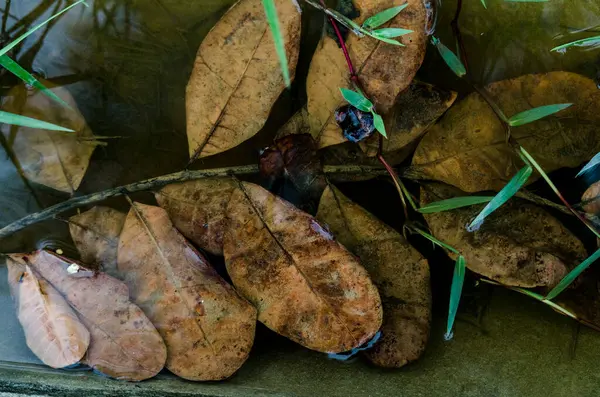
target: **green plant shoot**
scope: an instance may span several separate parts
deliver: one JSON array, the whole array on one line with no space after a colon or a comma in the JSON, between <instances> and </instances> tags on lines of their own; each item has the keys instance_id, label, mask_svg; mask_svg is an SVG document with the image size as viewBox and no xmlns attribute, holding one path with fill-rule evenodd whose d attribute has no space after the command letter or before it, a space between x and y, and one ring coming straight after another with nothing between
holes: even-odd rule
<instances>
[{"instance_id":1,"label":"green plant shoot","mask_svg":"<svg viewBox=\"0 0 600 397\"><path fill-rule=\"evenodd\" d=\"M551 49L551 51L562 52L566 50L571 47L583 47L595 45L600 44L600 36L592 36L594 37L589 37L560 45Z\"/></svg>"},{"instance_id":2,"label":"green plant shoot","mask_svg":"<svg viewBox=\"0 0 600 397\"><path fill-rule=\"evenodd\" d=\"M387 9L367 19L363 24L363 28L370 29L375 29L379 27L388 22L394 18L403 10L409 5L406 2L405 4Z\"/></svg>"},{"instance_id":3,"label":"green plant shoot","mask_svg":"<svg viewBox=\"0 0 600 397\"><path fill-rule=\"evenodd\" d=\"M466 264L465 259L461 254L456 259L454 272L451 286L449 306L446 334L444 336L445 340L450 340L454 337L452 332L462 293L466 269Z\"/></svg>"},{"instance_id":4,"label":"green plant shoot","mask_svg":"<svg viewBox=\"0 0 600 397\"><path fill-rule=\"evenodd\" d=\"M400 28L384 28L382 29L378 29L373 31L373 34L378 37L381 38L381 37L390 39L398 37L415 32L412 30Z\"/></svg>"},{"instance_id":5,"label":"green plant shoot","mask_svg":"<svg viewBox=\"0 0 600 397\"><path fill-rule=\"evenodd\" d=\"M0 123L4 123L6 124L32 128L49 130L58 131L70 132L74 132L73 130L50 123L32 118L11 113L2 111L0 111Z\"/></svg>"},{"instance_id":6,"label":"green plant shoot","mask_svg":"<svg viewBox=\"0 0 600 397\"><path fill-rule=\"evenodd\" d=\"M561 111L573 105L572 103L567 103L563 104L556 104L543 106L534 108L517 114L512 117L508 120L509 126L515 127L527 124L541 119Z\"/></svg>"},{"instance_id":7,"label":"green plant shoot","mask_svg":"<svg viewBox=\"0 0 600 397\"><path fill-rule=\"evenodd\" d=\"M289 70L289 66L285 49L284 41L282 36L276 8L273 0L263 0L263 4L268 23L274 40L276 51L280 64L285 85L289 88L291 85L291 80Z\"/></svg>"},{"instance_id":8,"label":"green plant shoot","mask_svg":"<svg viewBox=\"0 0 600 397\"><path fill-rule=\"evenodd\" d=\"M575 268L568 273L547 295L545 299L550 300L554 299L556 297L564 290L584 271L592 264L597 260L600 259L600 248Z\"/></svg>"},{"instance_id":9,"label":"green plant shoot","mask_svg":"<svg viewBox=\"0 0 600 397\"><path fill-rule=\"evenodd\" d=\"M457 197L449 199L439 201L428 204L418 209L419 213L426 214L442 212L464 207L490 202L494 197L490 196L467 196L463 197Z\"/></svg>"},{"instance_id":10,"label":"green plant shoot","mask_svg":"<svg viewBox=\"0 0 600 397\"><path fill-rule=\"evenodd\" d=\"M598 153L584 166L576 176L577 177L578 177L590 171L600 165L600 153Z\"/></svg>"},{"instance_id":11,"label":"green plant shoot","mask_svg":"<svg viewBox=\"0 0 600 397\"><path fill-rule=\"evenodd\" d=\"M385 127L384 121L380 115L372 111L372 113L374 120L374 125L377 131L386 138L387 138L387 133Z\"/></svg>"},{"instance_id":12,"label":"green plant shoot","mask_svg":"<svg viewBox=\"0 0 600 397\"><path fill-rule=\"evenodd\" d=\"M466 69L458 57L447 47L438 39L433 35L431 41L433 45L435 45L442 58L449 68L459 77L463 77L466 73Z\"/></svg>"},{"instance_id":13,"label":"green plant shoot","mask_svg":"<svg viewBox=\"0 0 600 397\"><path fill-rule=\"evenodd\" d=\"M351 105L364 112L371 112L373 108L373 103L368 99L361 93L344 88L340 88L343 98Z\"/></svg>"}]
</instances>

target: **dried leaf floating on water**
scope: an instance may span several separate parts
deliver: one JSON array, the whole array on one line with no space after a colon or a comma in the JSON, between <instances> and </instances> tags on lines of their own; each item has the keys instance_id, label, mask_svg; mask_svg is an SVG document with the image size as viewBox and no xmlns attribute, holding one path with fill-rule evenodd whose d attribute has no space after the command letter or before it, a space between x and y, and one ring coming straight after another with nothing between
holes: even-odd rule
<instances>
[{"instance_id":1,"label":"dried leaf floating on water","mask_svg":"<svg viewBox=\"0 0 600 397\"><path fill-rule=\"evenodd\" d=\"M285 87L278 59L261 0L241 0L229 10L209 33L201 44L186 92L187 127L190 156L193 160L219 153L234 147L253 136L263 127L273 104ZM292 2L288 0L275 0L276 6L290 70L290 76L294 77L298 56L301 30L300 15Z\"/></svg>"},{"instance_id":2,"label":"dried leaf floating on water","mask_svg":"<svg viewBox=\"0 0 600 397\"><path fill-rule=\"evenodd\" d=\"M397 95L409 85L421 64L425 54L427 37L425 31L429 22L426 5L423 0L408 0L408 6L393 19L386 27L393 27L409 29L415 32L398 38L406 47L387 44L367 36L360 38L353 34L349 35L347 42L348 51L365 92L375 105L379 114L385 114L392 106ZM334 39L324 35L313 57L307 79L308 110L310 117L311 133L317 142L320 148L341 143L345 140L333 117L335 110L345 103L338 88L354 89L351 82L345 57ZM354 2L361 16L354 21L360 24L369 17L392 7L404 4L405 0L358 0Z\"/></svg>"},{"instance_id":3,"label":"dried leaf floating on water","mask_svg":"<svg viewBox=\"0 0 600 397\"><path fill-rule=\"evenodd\" d=\"M575 103L570 107L555 115L512 129L512 137L521 145L526 148L547 173L563 167L577 167L600 151L597 127L600 123L600 92L593 81L580 75L567 72L552 72L545 74L533 74L494 83L488 86L491 95L505 114L516 114L529 109L553 103ZM501 123L488 105L477 93L473 93L450 109L425 135L418 146L413 159L413 172L424 178L438 180L455 186L466 192L476 192L488 190L500 190L523 165L518 155L506 142L506 133ZM540 176L534 173L530 183Z\"/></svg>"},{"instance_id":4,"label":"dried leaf floating on water","mask_svg":"<svg viewBox=\"0 0 600 397\"><path fill-rule=\"evenodd\" d=\"M240 368L247 358L253 343L256 321L256 310L222 279L204 258L177 232L163 208L134 203L127 217L120 241L118 253L118 267L130 289L131 297L146 313L164 338L168 352L166 367L175 374L185 379L198 381L221 380L229 377Z\"/></svg>"},{"instance_id":5,"label":"dried leaf floating on water","mask_svg":"<svg viewBox=\"0 0 600 397\"><path fill-rule=\"evenodd\" d=\"M424 351L429 335L431 311L431 291L429 279L429 265L422 255L407 242L402 235L347 198L337 189L330 186L324 191L316 218L329 226L335 237L352 252L358 256L378 287L382 298L384 315L381 338L374 347L366 352L366 356L377 365L385 367L400 367L419 358Z\"/></svg>"},{"instance_id":6,"label":"dried leaf floating on water","mask_svg":"<svg viewBox=\"0 0 600 397\"><path fill-rule=\"evenodd\" d=\"M226 224L226 209L230 198L237 185L232 178L208 178L192 181L167 185L155 194L156 199L160 206L166 210L172 222L182 234L201 248L215 255L223 255L223 236Z\"/></svg>"},{"instance_id":7,"label":"dried leaf floating on water","mask_svg":"<svg viewBox=\"0 0 600 397\"><path fill-rule=\"evenodd\" d=\"M90 343L90 333L82 323L62 295L27 265L9 258L7 262L8 270L8 281L13 299L16 305L18 318L23 328L28 346L36 355L39 359L52 368L63 368L78 363L84 356Z\"/></svg>"},{"instance_id":8,"label":"dried leaf floating on water","mask_svg":"<svg viewBox=\"0 0 600 397\"><path fill-rule=\"evenodd\" d=\"M425 218L433 235L458 250L465 258L467 266L470 270L503 284L511 286L528 288L537 287L553 287L574 267L586 258L587 254L581 242L555 218L543 209L517 198L513 198L489 217L479 230L471 233L464 228L481 210L486 204L476 205L444 212L425 214ZM433 183L423 186L421 193L422 205L463 195L461 191L447 185Z\"/></svg>"},{"instance_id":9,"label":"dried leaf floating on water","mask_svg":"<svg viewBox=\"0 0 600 397\"><path fill-rule=\"evenodd\" d=\"M106 274L88 271L83 265L48 251L43 250L28 254L14 254L9 256L15 261L22 264L28 264L50 283L53 287L61 293L78 315L81 321L89 331L91 336L89 348L83 362L99 372L113 378L132 381L139 381L153 377L164 367L166 356L166 349L162 338L140 308L129 301L129 291L124 283Z\"/></svg>"},{"instance_id":10,"label":"dried leaf floating on water","mask_svg":"<svg viewBox=\"0 0 600 397\"><path fill-rule=\"evenodd\" d=\"M40 80L45 86L49 88L69 105L70 109L56 102L40 91L28 89L25 85L21 84L12 88L2 102L2 110L8 112L52 123L76 131L72 132L53 131L14 126L4 124L0 126L0 131L4 136L9 148L13 151L26 178L33 182L47 186L63 192L72 193L77 190L87 169L92 154L96 145L93 135L85 120L79 111L74 99L65 88L52 86L48 81Z\"/></svg>"},{"instance_id":11,"label":"dried leaf floating on water","mask_svg":"<svg viewBox=\"0 0 600 397\"><path fill-rule=\"evenodd\" d=\"M259 320L272 330L310 349L330 353L348 351L369 341L381 326L382 318L381 301L377 290L367 273L354 256L341 245L312 217L258 186L250 183L240 183L239 188L234 191L228 207L229 225L224 237L224 252L227 269L237 289L257 307Z\"/></svg>"},{"instance_id":12,"label":"dried leaf floating on water","mask_svg":"<svg viewBox=\"0 0 600 397\"><path fill-rule=\"evenodd\" d=\"M120 278L117 272L117 252L119 237L125 221L125 214L112 208L100 206L96 206L86 212L73 216L69 220L69 228L71 236L79 252L84 263L90 264L114 277Z\"/></svg>"}]
</instances>

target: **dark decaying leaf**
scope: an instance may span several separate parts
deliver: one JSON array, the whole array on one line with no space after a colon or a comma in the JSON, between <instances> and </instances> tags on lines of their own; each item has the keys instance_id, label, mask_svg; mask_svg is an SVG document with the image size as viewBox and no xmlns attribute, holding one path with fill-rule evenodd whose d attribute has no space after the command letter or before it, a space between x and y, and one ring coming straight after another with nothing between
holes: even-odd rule
<instances>
[{"instance_id":1,"label":"dark decaying leaf","mask_svg":"<svg viewBox=\"0 0 600 397\"><path fill-rule=\"evenodd\" d=\"M237 185L232 178L208 178L192 181L168 185L163 188L155 194L156 199L160 206L166 210L175 227L186 237L202 249L216 255L223 255L223 235L225 231L226 219L226 208L232 193Z\"/></svg>"},{"instance_id":2,"label":"dark decaying leaf","mask_svg":"<svg viewBox=\"0 0 600 397\"><path fill-rule=\"evenodd\" d=\"M129 291L124 283L106 274L88 271L81 264L48 251L43 250L30 254L14 254L10 257L18 263L27 264L35 270L63 295L90 333L90 344L83 362L95 370L113 378L134 381L139 381L153 377L164 367L167 354L164 342L158 332L139 307L129 301Z\"/></svg>"},{"instance_id":3,"label":"dark decaying leaf","mask_svg":"<svg viewBox=\"0 0 600 397\"><path fill-rule=\"evenodd\" d=\"M118 268L129 288L132 300L142 308L164 338L168 353L166 367L175 374L185 379L198 381L219 380L227 378L240 368L247 358L253 343L256 321L256 310L219 276L204 257L192 247L174 227L169 219L166 211L159 207L133 203L121 234L118 255Z\"/></svg>"},{"instance_id":4,"label":"dark decaying leaf","mask_svg":"<svg viewBox=\"0 0 600 397\"><path fill-rule=\"evenodd\" d=\"M408 3L407 7L387 24L385 28L396 27L415 31L398 39L405 47L387 44L367 36L361 38L353 34L349 36L346 44L364 91L375 105L379 114L385 115L391 108L397 95L409 85L423 60L426 48L425 26L429 23L428 19L432 14L428 12L427 6L432 6L428 1L417 0L355 0L354 3L361 16L354 21L360 24L369 17L392 7ZM308 111L310 118L311 133L317 142L320 148L345 142L340 127L335 123L334 112L346 102L338 89L343 88L354 89L349 75L346 60L336 41L328 36L323 36L313 57L307 79Z\"/></svg>"},{"instance_id":5,"label":"dark decaying leaf","mask_svg":"<svg viewBox=\"0 0 600 397\"><path fill-rule=\"evenodd\" d=\"M125 214L112 208L100 206L96 206L86 212L73 216L69 220L69 227L70 233L75 245L81 256L81 260L95 269L100 270L114 277L121 278L117 272L117 252L120 234L122 230L125 220Z\"/></svg>"},{"instance_id":6,"label":"dark decaying leaf","mask_svg":"<svg viewBox=\"0 0 600 397\"><path fill-rule=\"evenodd\" d=\"M227 269L237 289L258 308L258 320L276 332L310 349L330 353L348 351L369 341L381 326L382 318L381 301L377 290L365 270L354 256L341 245L312 217L257 185L249 183L240 183L239 188L234 191L228 207L229 224L224 239L224 252Z\"/></svg>"},{"instance_id":7,"label":"dark decaying leaf","mask_svg":"<svg viewBox=\"0 0 600 397\"><path fill-rule=\"evenodd\" d=\"M483 208L483 204L458 209L450 211L423 215L433 235L458 250L465 258L467 267L474 272L506 285L521 287L553 287L565 276L567 272L588 256L581 242L556 219L543 209L517 198L513 198L489 217L479 230L471 233L464 228ZM447 185L432 183L422 187L421 200L424 204L463 195L459 190Z\"/></svg>"},{"instance_id":8,"label":"dark decaying leaf","mask_svg":"<svg viewBox=\"0 0 600 397\"><path fill-rule=\"evenodd\" d=\"M190 157L194 159L213 155L234 147L255 135L264 126L273 104L285 87L275 47L261 0L240 0L228 11L206 36L198 51L193 71L187 87L186 95L187 129ZM284 42L291 78L294 76L298 57L301 29L300 14L291 0L275 0L275 5Z\"/></svg>"},{"instance_id":9,"label":"dark decaying leaf","mask_svg":"<svg viewBox=\"0 0 600 397\"><path fill-rule=\"evenodd\" d=\"M488 86L491 95L505 114L515 114L527 109L551 103L575 103L572 107L538 121L512 129L512 137L532 155L547 173L563 167L577 167L600 151L597 127L600 123L600 92L593 81L580 75L567 72L553 72L545 74L525 75L517 78L494 83ZM518 155L506 141L506 133L501 123L488 105L477 93L473 93L450 109L439 122L428 131L418 146L413 159L413 171L423 177L448 183L468 192L491 190L500 190L524 164ZM540 177L535 173L530 182Z\"/></svg>"},{"instance_id":10,"label":"dark decaying leaf","mask_svg":"<svg viewBox=\"0 0 600 397\"><path fill-rule=\"evenodd\" d=\"M93 135L85 120L79 111L74 99L65 88L52 86L48 81L42 82L69 105L70 109L54 101L40 91L34 91L21 84L12 88L2 102L2 110L8 112L44 121L74 130L75 132L52 131L44 129L37 129L4 124L0 126L0 130L8 143L9 148L13 151L25 175L30 181L50 187L63 192L72 193L77 190L88 167L91 156L97 143L93 139Z\"/></svg>"},{"instance_id":11,"label":"dark decaying leaf","mask_svg":"<svg viewBox=\"0 0 600 397\"><path fill-rule=\"evenodd\" d=\"M12 296L16 306L18 319L24 331L27 345L41 361L53 368L63 368L78 363L84 356L90 343L90 334L61 294L26 264L9 258L7 262L8 270L8 282Z\"/></svg>"},{"instance_id":12,"label":"dark decaying leaf","mask_svg":"<svg viewBox=\"0 0 600 397\"><path fill-rule=\"evenodd\" d=\"M347 198L335 187L330 186L324 191L317 215L318 220L328 225L336 238L352 252L357 255L379 289L383 305L384 314L381 339L365 354L373 363L385 367L400 367L419 358L425 348L429 335L431 311L431 296L428 264L421 254L408 243L402 235Z\"/></svg>"}]
</instances>

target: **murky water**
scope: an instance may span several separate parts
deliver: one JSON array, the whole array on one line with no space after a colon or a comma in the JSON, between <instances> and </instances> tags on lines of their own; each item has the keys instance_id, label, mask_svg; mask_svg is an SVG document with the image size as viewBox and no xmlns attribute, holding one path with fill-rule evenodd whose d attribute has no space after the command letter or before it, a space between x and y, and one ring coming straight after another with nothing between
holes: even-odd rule
<instances>
[{"instance_id":1,"label":"murky water","mask_svg":"<svg viewBox=\"0 0 600 397\"><path fill-rule=\"evenodd\" d=\"M73 96L83 116L95 135L108 137L106 146L96 148L77 196L185 169L189 159L185 123L185 90L199 43L234 0L88 0L89 7L77 7L26 39L13 55L23 67L68 90ZM473 78L483 84L528 74L560 70L576 72L591 78L600 78L600 48L576 48L561 54L548 51L552 47L600 32L600 2L593 0L552 0L547 3L522 3L488 0L487 11L479 1L464 1L460 24ZM315 10L307 10L303 27L305 41L301 50L296 86L282 95L264 129L252 139L225 153L199 161L192 167L197 169L256 163L260 150L271 142L278 128L306 102L304 84L312 52L320 36L323 19ZM69 195L35 184L26 187L8 156L0 152L0 226L67 199ZM27 349L20 326L15 316L6 281L6 269L0 266L0 362L40 364L39 360ZM64 0L1 0L2 35L10 40L67 5ZM388 182L379 180L345 185L343 191L389 224L401 229L401 214L393 188ZM41 223L2 241L1 252L28 251L45 246L72 251L67 224L58 220ZM446 67L431 45L417 78L459 92L460 98L469 93L469 88ZM545 319L531 325L540 330L549 323L550 332L537 331L542 345L546 347L550 338L558 338L556 343L565 345L570 332L568 326L547 313L546 307L529 309L532 317L543 311ZM447 305L448 278L451 267L443 264L444 270L432 268L435 322L440 323ZM450 24L457 0L444 0L440 10L436 33L451 49L455 48ZM271 353L263 345L258 348L259 359L245 364L252 367L242 379L258 373L271 354L280 362L286 349L299 353L278 338ZM448 365L448 354L461 355L457 348L446 355L445 347L436 342L423 367L432 373L436 372L435 353ZM480 332L461 324L458 332L475 333L484 366L495 358L486 358L486 343ZM382 372L352 364L366 384L365 371L373 376L373 382L385 382ZM11 75L3 72L0 76L4 95L19 82ZM336 371L341 389L330 394L339 394L346 385L343 377L352 377L354 369ZM108 200L109 205L123 210L129 205L123 198ZM152 203L154 198L148 193L138 193L132 199ZM594 346L598 344L598 335L586 334L585 341ZM501 391L493 395L503 395L512 387L506 377ZM531 331L511 322L515 329L505 332L524 333ZM505 306L497 304L505 321L510 317ZM475 387L462 395L475 395L484 388ZM582 187L567 193L576 200ZM490 365L480 379L487 379L493 371ZM407 370L412 380L421 367ZM521 359L516 366L529 367L527 358ZM295 392L307 393L296 384L289 388ZM537 347L530 340L531 355L535 356ZM518 380L517 390L523 390L522 378ZM286 392L283 381L276 392ZM440 333L436 331L431 338L440 340ZM274 337L263 330L267 341ZM464 339L461 346L468 350Z\"/></svg>"}]
</instances>

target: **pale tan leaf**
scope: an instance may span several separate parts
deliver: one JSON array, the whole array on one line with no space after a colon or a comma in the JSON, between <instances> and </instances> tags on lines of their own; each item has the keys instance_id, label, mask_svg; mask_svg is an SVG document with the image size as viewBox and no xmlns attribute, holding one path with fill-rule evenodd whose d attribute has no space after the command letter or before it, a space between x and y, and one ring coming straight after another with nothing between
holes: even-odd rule
<instances>
[{"instance_id":1,"label":"pale tan leaf","mask_svg":"<svg viewBox=\"0 0 600 397\"><path fill-rule=\"evenodd\" d=\"M264 126L272 106L285 87L271 32L270 32L261 0L239 0L222 18L207 35L200 47L186 93L187 129L190 156L192 160L216 154L234 147L255 135ZM288 0L275 0L290 70L290 75L294 77L298 57L300 38L300 15L292 2Z\"/></svg>"},{"instance_id":2,"label":"pale tan leaf","mask_svg":"<svg viewBox=\"0 0 600 397\"><path fill-rule=\"evenodd\" d=\"M256 310L219 276L202 255L195 250L175 228L163 208L134 203L127 217L120 241L118 253L118 267L129 287L132 299L144 310L164 338L168 352L166 367L175 374L185 379L198 381L219 380L227 378L240 368L247 358L253 343L256 321Z\"/></svg>"},{"instance_id":3,"label":"pale tan leaf","mask_svg":"<svg viewBox=\"0 0 600 397\"><path fill-rule=\"evenodd\" d=\"M377 290L367 273L354 256L341 245L312 217L257 185L249 183L240 183L239 188L234 191L228 207L229 224L224 237L224 253L228 272L236 288L258 308L258 320L276 332L308 348L323 352L339 352L349 350L370 340L381 326L382 318L381 301Z\"/></svg>"},{"instance_id":4,"label":"pale tan leaf","mask_svg":"<svg viewBox=\"0 0 600 397\"><path fill-rule=\"evenodd\" d=\"M41 361L53 368L63 368L78 363L84 356L90 343L90 334L61 294L26 264L9 258L7 262L8 268L8 281L13 299L16 303L18 319L23 328L28 346Z\"/></svg>"}]
</instances>

